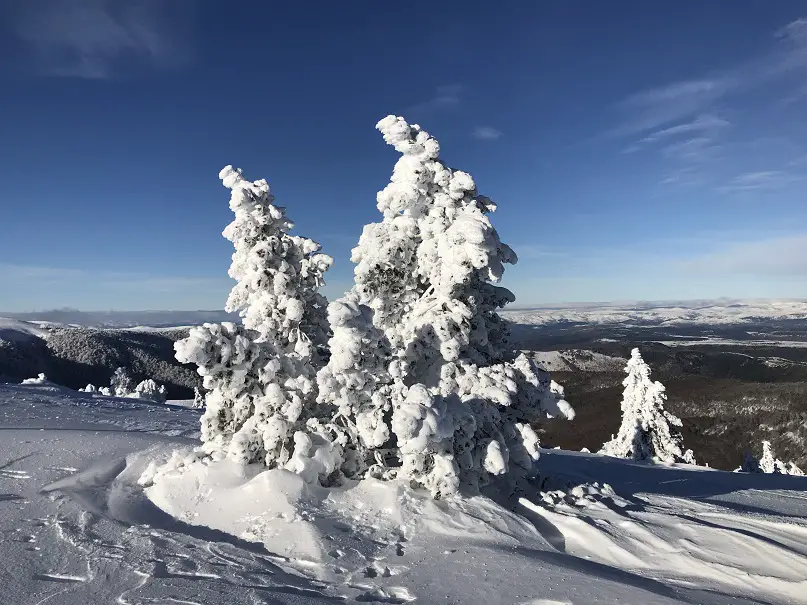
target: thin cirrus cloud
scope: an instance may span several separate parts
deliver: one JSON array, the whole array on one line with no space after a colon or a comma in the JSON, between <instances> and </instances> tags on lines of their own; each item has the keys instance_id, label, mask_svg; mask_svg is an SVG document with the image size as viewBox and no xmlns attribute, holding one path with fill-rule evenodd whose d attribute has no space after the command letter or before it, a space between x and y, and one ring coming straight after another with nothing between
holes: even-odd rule
<instances>
[{"instance_id":1,"label":"thin cirrus cloud","mask_svg":"<svg viewBox=\"0 0 807 605\"><path fill-rule=\"evenodd\" d=\"M797 19L774 33L774 47L764 56L700 78L675 82L651 89L634 93L619 103L618 109L628 114L628 118L606 134L613 136L628 135L652 131L705 112L717 102L732 95L748 91L772 80L802 70L807 71L807 19Z\"/></svg>"},{"instance_id":2,"label":"thin cirrus cloud","mask_svg":"<svg viewBox=\"0 0 807 605\"><path fill-rule=\"evenodd\" d=\"M503 133L499 130L495 128L486 126L475 128L471 135L476 139L481 140L496 140L502 137Z\"/></svg>"},{"instance_id":3,"label":"thin cirrus cloud","mask_svg":"<svg viewBox=\"0 0 807 605\"><path fill-rule=\"evenodd\" d=\"M795 182L803 181L806 177L786 171L778 170L769 170L767 171L760 171L750 172L736 176L726 184L718 187L718 190L725 192L771 191L780 189Z\"/></svg>"},{"instance_id":4,"label":"thin cirrus cloud","mask_svg":"<svg viewBox=\"0 0 807 605\"><path fill-rule=\"evenodd\" d=\"M9 30L17 44L15 56L19 63L18 67L44 76L71 77L87 79L107 79L137 70L168 70L181 68L192 60L193 3L189 0L141 0L134 2L123 0L26 0L11 2L1 9L5 29Z\"/></svg>"},{"instance_id":5,"label":"thin cirrus cloud","mask_svg":"<svg viewBox=\"0 0 807 605\"><path fill-rule=\"evenodd\" d=\"M727 119L726 107L742 96L774 83L794 88L788 102L793 103L804 90L803 79L795 76L807 75L807 19L798 19L775 32L770 50L759 57L693 79L674 82L632 94L618 103L616 110L625 117L614 127L604 133L605 138L629 138L634 140L622 151L629 154L640 151L656 153L666 162L667 172L661 184L701 184L719 179L714 188L717 192L728 193L783 186L802 179L797 175L788 173L787 166L760 166L757 171L727 177L724 173L734 168L724 162L738 147L738 137L747 133L742 119ZM748 112L730 112L741 117Z\"/></svg>"}]
</instances>

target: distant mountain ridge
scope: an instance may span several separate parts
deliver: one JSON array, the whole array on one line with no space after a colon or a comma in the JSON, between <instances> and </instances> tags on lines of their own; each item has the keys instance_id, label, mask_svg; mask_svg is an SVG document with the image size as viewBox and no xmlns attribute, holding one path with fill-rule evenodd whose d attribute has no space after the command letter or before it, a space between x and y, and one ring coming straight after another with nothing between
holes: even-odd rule
<instances>
[{"instance_id":1,"label":"distant mountain ridge","mask_svg":"<svg viewBox=\"0 0 807 605\"><path fill-rule=\"evenodd\" d=\"M240 323L240 317L235 313L230 313L223 310L192 310L188 311L166 310L122 311L83 311L75 309L65 308L42 311L36 311L20 313L0 312L0 317L29 322L49 322L67 325L104 328L125 328L141 326L160 327L195 326L208 322L215 323L226 321Z\"/></svg>"},{"instance_id":2,"label":"distant mountain ridge","mask_svg":"<svg viewBox=\"0 0 807 605\"><path fill-rule=\"evenodd\" d=\"M528 308L508 309L501 312L503 317L514 323L529 325L543 325L566 322L604 325L609 324L664 325L713 325L742 324L764 320L807 320L807 301L796 299L718 299L713 300L612 303L571 303L567 305L541 305Z\"/></svg>"}]
</instances>

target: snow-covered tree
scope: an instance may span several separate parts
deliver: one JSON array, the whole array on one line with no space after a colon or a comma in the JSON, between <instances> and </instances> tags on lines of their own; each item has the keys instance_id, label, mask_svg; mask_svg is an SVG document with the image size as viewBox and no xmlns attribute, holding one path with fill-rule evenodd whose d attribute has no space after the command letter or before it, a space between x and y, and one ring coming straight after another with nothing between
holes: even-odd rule
<instances>
[{"instance_id":1,"label":"snow-covered tree","mask_svg":"<svg viewBox=\"0 0 807 605\"><path fill-rule=\"evenodd\" d=\"M197 387L194 387L194 396L193 403L192 407L196 409L204 409L205 405L205 397L201 390Z\"/></svg>"},{"instance_id":2,"label":"snow-covered tree","mask_svg":"<svg viewBox=\"0 0 807 605\"><path fill-rule=\"evenodd\" d=\"M782 474L798 476L804 476L804 473L793 461L786 463L775 457L770 441L764 440L762 443L762 456L758 460L750 451L746 451L743 463L735 472L778 474Z\"/></svg>"},{"instance_id":3,"label":"snow-covered tree","mask_svg":"<svg viewBox=\"0 0 807 605\"><path fill-rule=\"evenodd\" d=\"M158 385L153 379L146 379L138 384L130 396L141 399L153 401L160 403L164 403L166 400L166 389L164 385Z\"/></svg>"},{"instance_id":4,"label":"snow-covered tree","mask_svg":"<svg viewBox=\"0 0 807 605\"><path fill-rule=\"evenodd\" d=\"M122 367L117 367L110 380L110 389L113 396L120 397L127 397L133 390L133 382L126 369Z\"/></svg>"},{"instance_id":5,"label":"snow-covered tree","mask_svg":"<svg viewBox=\"0 0 807 605\"><path fill-rule=\"evenodd\" d=\"M227 299L226 309L241 314L243 327L230 323L205 325L192 330L188 338L175 344L177 360L196 363L206 390L206 410L202 417L202 436L205 450L216 458L227 456L245 463L261 461L272 468L288 463L295 447L299 447L294 464L299 467L309 451L314 455L321 430L318 424L316 404L316 371L322 364L320 351L328 336L325 298L317 291L324 284L323 275L332 263L332 258L319 252L320 245L310 239L288 234L293 225L283 207L277 206L266 180L251 182L244 179L240 171L227 166L219 174L225 187L231 190L230 208L236 216L222 233L235 247L229 274L237 282ZM295 437L295 432L312 433Z\"/></svg>"},{"instance_id":6,"label":"snow-covered tree","mask_svg":"<svg viewBox=\"0 0 807 605\"><path fill-rule=\"evenodd\" d=\"M650 379L650 368L642 358L638 348L634 348L625 370L628 375L623 381L622 421L618 434L603 445L600 454L636 460L658 460L666 462L683 462L695 464L694 456L690 450L684 451L681 434L678 428L682 426L681 420L664 409L666 397L664 384Z\"/></svg>"},{"instance_id":7,"label":"snow-covered tree","mask_svg":"<svg viewBox=\"0 0 807 605\"><path fill-rule=\"evenodd\" d=\"M538 454L537 438L529 423L546 414L574 415L558 387L524 355L514 360L506 324L496 311L515 298L510 291L494 284L501 279L505 264L516 263L516 254L501 241L488 216L497 206L479 194L470 174L449 168L439 158L439 143L417 125L409 125L402 117L388 116L377 124L386 141L401 153L390 182L376 197L383 219L366 226L351 258L355 263L355 285L345 298L330 304L329 315L333 332L330 363L318 373L319 402L337 407L336 425L344 428L348 445L343 470L347 475L367 472L384 476L398 474L443 496L455 492L462 484L473 488L493 476L529 472Z\"/></svg>"}]
</instances>

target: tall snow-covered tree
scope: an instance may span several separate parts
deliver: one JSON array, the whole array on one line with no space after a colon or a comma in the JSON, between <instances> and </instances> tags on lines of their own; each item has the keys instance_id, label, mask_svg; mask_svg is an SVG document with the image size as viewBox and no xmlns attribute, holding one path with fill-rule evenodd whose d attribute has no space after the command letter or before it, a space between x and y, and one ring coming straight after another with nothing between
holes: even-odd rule
<instances>
[{"instance_id":1,"label":"tall snow-covered tree","mask_svg":"<svg viewBox=\"0 0 807 605\"><path fill-rule=\"evenodd\" d=\"M603 445L600 454L637 460L658 460L666 462L679 462L696 463L691 450L684 451L682 437L678 428L682 426L682 421L664 408L666 399L664 384L650 379L650 368L642 358L638 348L634 348L626 367L627 377L623 380L622 421L618 434Z\"/></svg>"},{"instance_id":2,"label":"tall snow-covered tree","mask_svg":"<svg viewBox=\"0 0 807 605\"><path fill-rule=\"evenodd\" d=\"M344 299L331 303L331 361L318 375L320 401L337 406L337 422L346 427L353 450L349 472L396 473L441 495L452 493L461 485L474 486L517 469L527 473L537 455L537 438L528 423L547 413L573 415L559 388L524 355L514 360L506 324L496 311L515 297L509 290L495 285L501 278L506 264L516 263L516 254L501 241L488 216L497 206L479 193L470 174L450 168L439 159L439 144L430 134L398 117L388 116L377 124L386 142L401 153L389 184L376 197L383 219L366 226L351 258L355 263L355 286Z\"/></svg>"},{"instance_id":3,"label":"tall snow-covered tree","mask_svg":"<svg viewBox=\"0 0 807 605\"><path fill-rule=\"evenodd\" d=\"M236 216L222 233L235 247L229 274L236 282L227 300L226 310L240 313L244 325L208 324L191 330L189 337L175 344L177 360L196 363L207 393L206 408L201 420L204 449L215 458L229 457L245 463L260 461L271 467L284 466L291 458L296 446L312 453L311 437L295 436L296 432L317 431L316 372L323 362L320 352L328 337L327 303L319 291L324 282L323 274L332 265L332 258L319 252L321 246L310 239L289 234L293 226L284 208L276 205L266 180L248 182L239 171L227 165L219 175L225 187L231 190L230 208Z\"/></svg>"}]
</instances>

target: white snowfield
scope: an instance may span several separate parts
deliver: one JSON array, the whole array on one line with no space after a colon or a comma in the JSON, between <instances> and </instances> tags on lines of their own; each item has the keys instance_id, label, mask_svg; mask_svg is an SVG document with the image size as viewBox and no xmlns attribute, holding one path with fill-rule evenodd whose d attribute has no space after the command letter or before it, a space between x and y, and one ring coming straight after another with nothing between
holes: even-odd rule
<instances>
[{"instance_id":1,"label":"white snowfield","mask_svg":"<svg viewBox=\"0 0 807 605\"><path fill-rule=\"evenodd\" d=\"M538 461L543 476L554 478L542 495L534 485L504 503L481 497L438 500L398 483L368 479L336 489L315 488L286 470L260 472L226 462L156 475L152 462L168 459L175 448L188 449L198 443L199 411L138 400L100 397L47 385L0 385L0 570L1 602L15 605L200 604L434 603L525 605L653 604L807 604L807 479L776 475L727 473L683 465L654 466L599 456L547 450Z\"/></svg>"},{"instance_id":2,"label":"white snowfield","mask_svg":"<svg viewBox=\"0 0 807 605\"><path fill-rule=\"evenodd\" d=\"M598 324L659 325L695 325L740 324L763 320L807 319L807 301L797 300L747 300L719 299L721 300L698 301L606 303L543 305L528 309L517 309L500 311L502 316L514 323L530 325L542 325L563 322Z\"/></svg>"}]
</instances>

